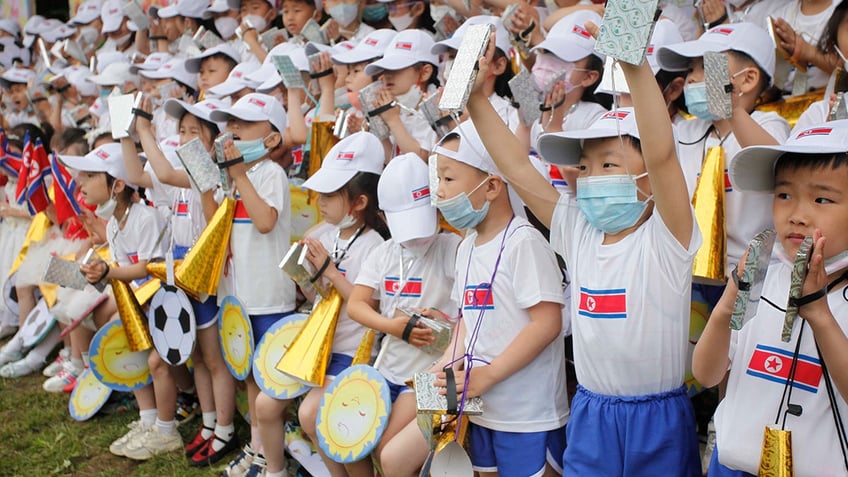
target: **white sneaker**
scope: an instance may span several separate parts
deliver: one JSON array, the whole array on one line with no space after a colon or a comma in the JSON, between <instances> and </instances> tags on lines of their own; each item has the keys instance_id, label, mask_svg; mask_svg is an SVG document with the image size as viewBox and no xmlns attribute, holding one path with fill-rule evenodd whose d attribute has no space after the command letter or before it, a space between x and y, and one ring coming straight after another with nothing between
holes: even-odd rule
<instances>
[{"instance_id":1,"label":"white sneaker","mask_svg":"<svg viewBox=\"0 0 848 477\"><path fill-rule=\"evenodd\" d=\"M55 393L59 393L63 392L64 388L76 380L79 376L80 372L74 368L70 360L67 360L62 363L62 367L59 372L46 380L43 384L43 389L48 392Z\"/></svg>"},{"instance_id":2,"label":"white sneaker","mask_svg":"<svg viewBox=\"0 0 848 477\"><path fill-rule=\"evenodd\" d=\"M130 430L125 434L116 440L110 445L109 450L112 454L119 456L123 456L128 442L135 438L135 435L145 432L149 427L142 424L139 419L128 424Z\"/></svg>"},{"instance_id":3,"label":"white sneaker","mask_svg":"<svg viewBox=\"0 0 848 477\"><path fill-rule=\"evenodd\" d=\"M24 357L20 350L8 351L7 352L6 347L0 349L0 366L13 362L21 360Z\"/></svg>"},{"instance_id":4,"label":"white sneaker","mask_svg":"<svg viewBox=\"0 0 848 477\"><path fill-rule=\"evenodd\" d=\"M63 348L59 353L55 360L46 367L45 367L43 371L43 375L49 378L57 375L63 368L63 364L70 361L70 348Z\"/></svg>"},{"instance_id":5,"label":"white sneaker","mask_svg":"<svg viewBox=\"0 0 848 477\"><path fill-rule=\"evenodd\" d=\"M0 369L0 377L7 378L16 378L25 376L37 372L43 366L44 362L38 363L39 362L33 363L29 362L26 358L3 365Z\"/></svg>"},{"instance_id":6,"label":"white sneaker","mask_svg":"<svg viewBox=\"0 0 848 477\"><path fill-rule=\"evenodd\" d=\"M254 456L253 462L249 469L244 475L244 477L265 477L266 471L267 463L262 455L258 454Z\"/></svg>"},{"instance_id":7,"label":"white sneaker","mask_svg":"<svg viewBox=\"0 0 848 477\"><path fill-rule=\"evenodd\" d=\"M232 461L228 465L223 472L223 477L243 477L251 467L256 456L256 455L249 442L243 448L240 454Z\"/></svg>"},{"instance_id":8,"label":"white sneaker","mask_svg":"<svg viewBox=\"0 0 848 477\"><path fill-rule=\"evenodd\" d=\"M183 443L179 433L175 431L170 434L162 434L156 426L152 426L145 431L135 436L129 441L124 449L124 456L134 460L147 460L159 454L170 452L182 449Z\"/></svg>"},{"instance_id":9,"label":"white sneaker","mask_svg":"<svg viewBox=\"0 0 848 477\"><path fill-rule=\"evenodd\" d=\"M0 339L4 339L8 337L12 336L18 332L18 326L1 325L0 328Z\"/></svg>"}]
</instances>

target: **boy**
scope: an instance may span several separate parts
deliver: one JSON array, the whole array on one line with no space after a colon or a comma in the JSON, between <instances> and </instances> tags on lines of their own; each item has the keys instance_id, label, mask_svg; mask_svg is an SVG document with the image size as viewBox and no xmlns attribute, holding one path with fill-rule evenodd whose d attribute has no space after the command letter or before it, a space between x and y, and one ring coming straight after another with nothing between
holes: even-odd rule
<instances>
[{"instance_id":1,"label":"boy","mask_svg":"<svg viewBox=\"0 0 848 477\"><path fill-rule=\"evenodd\" d=\"M730 282L716 307L695 350L693 371L697 379L706 386L718 385L730 368L726 395L715 414L717 450L709 469L709 476L739 476L756 474L759 466L764 427L775 424L775 416L783 419L785 409L781 396L788 390L787 377L797 362L797 369L788 403L800 405L801 415L786 414L785 429L791 430L795 476L845 475L848 471L844 461L846 450L840 447L833 416L848 416L846 397L848 393L848 303L845 298L848 247L846 185L848 181L848 120L830 122L799 132L784 145L751 147L740 152L731 170L731 180L742 191L773 193L773 217L777 238L774 253L780 259L769 266L756 315L738 331L730 331L729 324L736 297L738 276ZM785 312L781 307L786 303L794 258L801 242L807 235L815 238L807 277L803 284L799 317L794 324L790 342L784 343L780 338ZM825 365L830 374L830 384L824 371ZM837 409L830 408L832 396Z\"/></svg>"},{"instance_id":2,"label":"boy","mask_svg":"<svg viewBox=\"0 0 848 477\"><path fill-rule=\"evenodd\" d=\"M240 57L233 47L226 43L207 49L198 55L191 57L185 61L185 69L190 73L197 75L197 87L201 100L210 88L226 81L230 72L239 64Z\"/></svg>"},{"instance_id":3,"label":"boy","mask_svg":"<svg viewBox=\"0 0 848 477\"><path fill-rule=\"evenodd\" d=\"M436 148L438 177L437 206L447 221L457 229L469 229L457 252L452 298L460 304L459 351L450 346L441 360L440 366L454 365L457 389L445 389L457 394L459 398L481 396L485 406L484 414L470 417L471 462L481 476L523 476L560 474L559 457L565 447L564 428L568 415L565 379L561 308L564 302L561 274L553 253L543 236L524 219L516 216L509 195L508 186L500 172L487 154L472 124L466 122L444 138ZM435 387L448 387L445 372L438 372ZM533 393L525 394L518 390L533 388Z\"/></svg>"},{"instance_id":4,"label":"boy","mask_svg":"<svg viewBox=\"0 0 848 477\"><path fill-rule=\"evenodd\" d=\"M39 124L39 121L30 102L28 91L28 85L35 80L36 75L32 70L21 68L13 68L4 72L0 77L0 84L3 90L5 109L3 113L4 119L3 129L9 129L23 123Z\"/></svg>"},{"instance_id":5,"label":"boy","mask_svg":"<svg viewBox=\"0 0 848 477\"><path fill-rule=\"evenodd\" d=\"M281 12L283 25L292 37L300 34L305 24L311 19L317 21L321 21L321 10L317 9L315 0L283 0Z\"/></svg>"},{"instance_id":6,"label":"boy","mask_svg":"<svg viewBox=\"0 0 848 477\"><path fill-rule=\"evenodd\" d=\"M227 132L231 132L237 140L226 148L226 159L230 160L242 157L245 162L231 166L227 170L234 183L236 194L236 209L230 241L231 257L226 266L218 291L219 300L233 294L240 300L250 317L255 343L259 342L263 335L275 322L291 313L295 307L295 284L277 268L278 259L290 245L290 202L288 182L285 171L276 162L268 160L273 150L283 146L283 135L286 129L286 112L277 100L267 95L253 93L245 96L231 107L211 112L210 119L218 122L227 121ZM229 443L237 440L233 433L229 441L223 441L217 437L208 447L199 451L192 459L192 464L198 466L213 464L229 450ZM260 390L252 378L247 379L248 401L251 415L255 415L255 399ZM255 420L251 424L251 441L255 447L261 444ZM249 464L252 460L252 449L246 447L243 455L235 460Z\"/></svg>"},{"instance_id":7,"label":"boy","mask_svg":"<svg viewBox=\"0 0 848 477\"><path fill-rule=\"evenodd\" d=\"M685 369L692 260L701 242L677 157L671 123L666 106L649 65L621 65L633 97L634 110L614 110L602 116L590 129L543 135L537 148L546 161L579 167L575 196L559 194L545 178L535 172L522 146L493 112L489 103L478 87L488 70L492 55L491 41L488 53L479 62L480 71L467 106L488 152L536 217L551 230L551 246L563 256L573 278L572 287L581 293L571 304L576 373L581 384L571 406L567 436L569 444L563 456L565 474L572 475L700 475L693 413L683 383Z\"/></svg>"}]
</instances>

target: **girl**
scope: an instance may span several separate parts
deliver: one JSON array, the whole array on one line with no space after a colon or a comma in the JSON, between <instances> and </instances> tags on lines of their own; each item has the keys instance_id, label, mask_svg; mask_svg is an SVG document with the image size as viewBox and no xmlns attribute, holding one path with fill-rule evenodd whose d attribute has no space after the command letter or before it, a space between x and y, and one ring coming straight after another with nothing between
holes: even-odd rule
<instances>
[{"instance_id":1,"label":"girl","mask_svg":"<svg viewBox=\"0 0 848 477\"><path fill-rule=\"evenodd\" d=\"M388 20L394 29L398 32L409 29L416 29L425 30L435 35L434 21L430 13L429 2L419 1L396 0L387 2L388 12Z\"/></svg>"},{"instance_id":2,"label":"girl","mask_svg":"<svg viewBox=\"0 0 848 477\"><path fill-rule=\"evenodd\" d=\"M308 248L307 258L316 270L324 269L322 279L336 289L346 302L365 259L389 233L377 209L377 183L383 164L383 156L378 138L367 132L360 132L342 140L328 152L319 170L302 186L319 193L318 205L326 223L332 226L320 229L317 235L305 238L303 242ZM256 399L256 413L267 463L266 477L282 477L286 467L283 454L284 430L283 414L291 400L278 400L261 392ZM350 365L365 330L362 325L350 319L343 307L334 335L332 349L333 353L327 371L327 387L334 377ZM315 423L318 405L326 387L310 389L300 407L301 425L315 442ZM344 468L322 454L323 459L333 475L344 475ZM258 458L253 464L262 467Z\"/></svg>"},{"instance_id":3,"label":"girl","mask_svg":"<svg viewBox=\"0 0 848 477\"><path fill-rule=\"evenodd\" d=\"M344 40L351 40L357 42L361 40L375 29L361 22L361 18L365 3L363 0L327 0L323 2L324 11L332 18L324 26L328 39L337 41Z\"/></svg>"},{"instance_id":4,"label":"girl","mask_svg":"<svg viewBox=\"0 0 848 477\"><path fill-rule=\"evenodd\" d=\"M435 134L421 112L416 109L424 97L434 92L439 85L437 67L439 58L431 52L434 42L429 34L421 30L404 30L396 36L382 58L366 67L365 73L372 76L381 75L384 87L375 106L395 104L380 115L391 129L391 142L388 157L411 152L419 155L422 159L426 159L436 140Z\"/></svg>"},{"instance_id":5,"label":"girl","mask_svg":"<svg viewBox=\"0 0 848 477\"><path fill-rule=\"evenodd\" d=\"M404 154L392 160L386 168L379 184L379 200L387 218L392 238L376 248L368 258L357 279L348 304L348 312L352 319L384 335L375 366L388 381L393 403L388 424L374 453L386 476L411 475L425 461L427 446L420 446L421 434L415 421L416 407L413 390L404 384L418 372L426 371L439 356L439 352L429 353L419 348L432 343L433 332L421 324L410 326L410 317L399 311L405 309L426 310L421 313L429 316L428 309L456 310L456 304L451 295L454 279L454 265L459 236L448 233L439 233L436 211L430 204L427 166L415 154ZM370 458L354 464L362 472L356 475L372 475Z\"/></svg>"},{"instance_id":6,"label":"girl","mask_svg":"<svg viewBox=\"0 0 848 477\"><path fill-rule=\"evenodd\" d=\"M167 115L161 106L169 99L174 98L193 101L197 99L197 75L188 72L186 68L186 60L182 58L173 58L159 68L153 71L141 70L138 75L155 81L152 97L153 101L152 108L154 128L157 140L161 141L168 137L177 134L177 125L175 120Z\"/></svg>"}]
</instances>

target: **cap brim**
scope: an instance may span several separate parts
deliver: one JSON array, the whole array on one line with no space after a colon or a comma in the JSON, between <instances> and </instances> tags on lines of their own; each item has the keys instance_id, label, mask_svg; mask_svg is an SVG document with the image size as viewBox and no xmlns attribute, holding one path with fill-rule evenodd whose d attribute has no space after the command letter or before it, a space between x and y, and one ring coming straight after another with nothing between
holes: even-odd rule
<instances>
[{"instance_id":1,"label":"cap brim","mask_svg":"<svg viewBox=\"0 0 848 477\"><path fill-rule=\"evenodd\" d=\"M557 41L549 38L543 41L530 50L535 51L542 49L547 51L554 55L563 61L570 62L575 62L594 54L599 55L592 50L588 50L575 45L571 45Z\"/></svg>"},{"instance_id":2,"label":"cap brim","mask_svg":"<svg viewBox=\"0 0 848 477\"><path fill-rule=\"evenodd\" d=\"M407 58L395 57L389 58L383 57L383 58L371 64L367 65L365 71L367 75L374 76L381 74L384 70L395 71L403 69L416 64L420 61L430 62L426 60L417 60L414 58Z\"/></svg>"},{"instance_id":3,"label":"cap brim","mask_svg":"<svg viewBox=\"0 0 848 477\"><path fill-rule=\"evenodd\" d=\"M236 107L218 110L210 112L210 119L215 122L226 122L231 116L248 122L269 121L269 118L261 112L255 110Z\"/></svg>"},{"instance_id":4,"label":"cap brim","mask_svg":"<svg viewBox=\"0 0 848 477\"><path fill-rule=\"evenodd\" d=\"M438 220L436 210L426 202L424 205L397 212L385 212L386 219L388 223L389 228L392 232L392 238L396 243L400 243L419 238L430 237L436 232Z\"/></svg>"},{"instance_id":5,"label":"cap brim","mask_svg":"<svg viewBox=\"0 0 848 477\"><path fill-rule=\"evenodd\" d=\"M224 96L229 96L241 90L249 87L245 83L236 81L225 81L225 82L215 86L209 89L206 93L210 94L223 97Z\"/></svg>"},{"instance_id":6,"label":"cap brim","mask_svg":"<svg viewBox=\"0 0 848 477\"><path fill-rule=\"evenodd\" d=\"M59 155L59 158L62 163L69 168L74 169L80 172L108 172L108 165L106 161L93 159L82 156L77 156Z\"/></svg>"},{"instance_id":7,"label":"cap brim","mask_svg":"<svg viewBox=\"0 0 848 477\"><path fill-rule=\"evenodd\" d=\"M199 73L202 60L212 55L203 55L196 57L190 58L185 60L184 65L186 71L190 73L195 74Z\"/></svg>"},{"instance_id":8,"label":"cap brim","mask_svg":"<svg viewBox=\"0 0 848 477\"><path fill-rule=\"evenodd\" d=\"M272 90L282 83L282 79L279 74L275 72L262 82L256 89L257 92L264 93L270 92Z\"/></svg>"},{"instance_id":9,"label":"cap brim","mask_svg":"<svg viewBox=\"0 0 848 477\"><path fill-rule=\"evenodd\" d=\"M538 139L537 146L537 150L544 160L553 164L562 165L573 166L578 164L582 148L582 141L589 139L598 139L618 137L619 131L614 129L600 128L592 128L583 130L569 131L564 131L556 133L544 134Z\"/></svg>"},{"instance_id":10,"label":"cap brim","mask_svg":"<svg viewBox=\"0 0 848 477\"><path fill-rule=\"evenodd\" d=\"M686 70L689 66L691 59L701 57L708 51L717 52L726 51L729 47L717 43L700 40L693 41L660 47L656 53L658 66L667 71L681 71Z\"/></svg>"},{"instance_id":11,"label":"cap brim","mask_svg":"<svg viewBox=\"0 0 848 477\"><path fill-rule=\"evenodd\" d=\"M447 53L450 50L458 50L461 39L452 37L445 40L438 42L431 47L431 54L439 55Z\"/></svg>"},{"instance_id":12,"label":"cap brim","mask_svg":"<svg viewBox=\"0 0 848 477\"><path fill-rule=\"evenodd\" d=\"M116 79L112 78L106 78L101 75L95 75L86 79L95 84L102 86L114 86L120 84Z\"/></svg>"},{"instance_id":13,"label":"cap brim","mask_svg":"<svg viewBox=\"0 0 848 477\"><path fill-rule=\"evenodd\" d=\"M164 79L173 77L170 72L159 71L157 70L141 70L137 73L141 76L150 79Z\"/></svg>"},{"instance_id":14,"label":"cap brim","mask_svg":"<svg viewBox=\"0 0 848 477\"><path fill-rule=\"evenodd\" d=\"M157 9L155 15L161 18L170 18L178 16L179 12L175 4Z\"/></svg>"},{"instance_id":15,"label":"cap brim","mask_svg":"<svg viewBox=\"0 0 848 477\"><path fill-rule=\"evenodd\" d=\"M381 54L374 52L367 52L350 50L348 51L340 52L331 56L333 62L341 64L356 64L376 59L381 57Z\"/></svg>"},{"instance_id":16,"label":"cap brim","mask_svg":"<svg viewBox=\"0 0 848 477\"><path fill-rule=\"evenodd\" d=\"M321 168L301 185L302 187L320 193L331 193L339 190L353 178L357 172L356 170L348 170Z\"/></svg>"},{"instance_id":17,"label":"cap brim","mask_svg":"<svg viewBox=\"0 0 848 477\"><path fill-rule=\"evenodd\" d=\"M751 146L743 149L735 156L730 168L729 174L731 182L734 188L747 192L773 192L775 184L774 168L776 163L783 154L789 153L812 154L836 154L845 152L844 147L832 146L811 147L810 144L800 144L798 145L759 146Z\"/></svg>"},{"instance_id":18,"label":"cap brim","mask_svg":"<svg viewBox=\"0 0 848 477\"><path fill-rule=\"evenodd\" d=\"M165 113L172 118L179 119L186 113L188 113L200 117L197 113L197 109L190 105L180 100L173 98L169 98L164 104Z\"/></svg>"}]
</instances>

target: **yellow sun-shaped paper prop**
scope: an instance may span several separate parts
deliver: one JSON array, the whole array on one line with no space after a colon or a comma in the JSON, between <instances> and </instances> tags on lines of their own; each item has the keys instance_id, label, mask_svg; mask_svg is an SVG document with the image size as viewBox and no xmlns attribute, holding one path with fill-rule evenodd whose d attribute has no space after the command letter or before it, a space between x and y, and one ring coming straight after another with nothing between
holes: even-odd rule
<instances>
[{"instance_id":1,"label":"yellow sun-shaped paper prop","mask_svg":"<svg viewBox=\"0 0 848 477\"><path fill-rule=\"evenodd\" d=\"M240 302L234 296L227 296L223 301L219 312L220 316L218 321L220 342L226 364L233 376L239 380L245 380L251 373L254 343L249 317Z\"/></svg>"},{"instance_id":2,"label":"yellow sun-shaped paper prop","mask_svg":"<svg viewBox=\"0 0 848 477\"><path fill-rule=\"evenodd\" d=\"M120 320L114 320L102 327L95 335L90 347L90 368L100 382L113 390L126 392L133 391L149 384L152 380L147 361L150 350L134 352L130 350L125 332Z\"/></svg>"},{"instance_id":3,"label":"yellow sun-shaped paper prop","mask_svg":"<svg viewBox=\"0 0 848 477\"><path fill-rule=\"evenodd\" d=\"M282 319L273 325L263 336L257 346L253 364L254 379L261 390L268 395L277 399L292 399L305 393L311 388L275 369L277 364L306 322L308 315L302 314L295 314Z\"/></svg>"},{"instance_id":4,"label":"yellow sun-shaped paper prop","mask_svg":"<svg viewBox=\"0 0 848 477\"><path fill-rule=\"evenodd\" d=\"M324 452L335 461L341 463L351 463L362 459L370 453L379 441L387 425L391 404L388 384L378 371L368 365L354 365L337 376L322 398L316 423L319 445Z\"/></svg>"},{"instance_id":5,"label":"yellow sun-shaped paper prop","mask_svg":"<svg viewBox=\"0 0 848 477\"><path fill-rule=\"evenodd\" d=\"M69 411L72 418L78 421L84 421L94 416L107 401L113 391L101 383L90 369L86 369L80 376L69 400Z\"/></svg>"}]
</instances>

